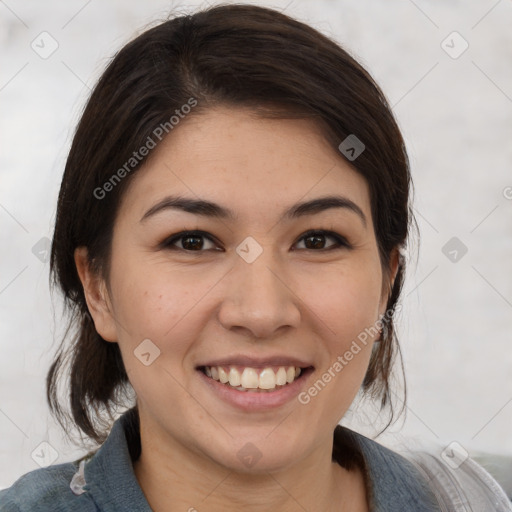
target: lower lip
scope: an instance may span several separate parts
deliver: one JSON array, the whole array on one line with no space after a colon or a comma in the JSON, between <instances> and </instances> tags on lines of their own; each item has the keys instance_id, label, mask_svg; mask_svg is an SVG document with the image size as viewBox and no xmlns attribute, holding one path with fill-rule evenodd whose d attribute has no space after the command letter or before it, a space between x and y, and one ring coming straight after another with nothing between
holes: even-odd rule
<instances>
[{"instance_id":1,"label":"lower lip","mask_svg":"<svg viewBox=\"0 0 512 512\"><path fill-rule=\"evenodd\" d=\"M221 383L205 375L201 370L197 370L204 383L212 390L214 394L224 401L244 411L262 411L277 408L294 399L301 391L305 386L308 377L313 372L313 368L306 368L299 378L279 389L275 391L258 392L244 391L240 391L226 384Z\"/></svg>"}]
</instances>

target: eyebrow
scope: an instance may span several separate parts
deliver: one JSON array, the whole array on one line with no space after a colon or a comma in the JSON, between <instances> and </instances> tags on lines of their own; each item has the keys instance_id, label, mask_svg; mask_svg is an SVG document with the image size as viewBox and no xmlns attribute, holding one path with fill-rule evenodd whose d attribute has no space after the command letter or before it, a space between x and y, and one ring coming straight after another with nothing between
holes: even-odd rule
<instances>
[{"instance_id":1,"label":"eyebrow","mask_svg":"<svg viewBox=\"0 0 512 512\"><path fill-rule=\"evenodd\" d=\"M140 221L141 222L165 210L179 210L198 215L215 218L230 220L236 220L237 216L233 211L216 203L205 200L188 198L180 196L167 196L149 209L143 216ZM342 208L354 212L360 219L365 227L367 227L367 220L361 208L351 200L342 196L335 196L331 195L296 204L287 209L281 216L281 220L293 220L308 215L314 215L333 208Z\"/></svg>"}]
</instances>

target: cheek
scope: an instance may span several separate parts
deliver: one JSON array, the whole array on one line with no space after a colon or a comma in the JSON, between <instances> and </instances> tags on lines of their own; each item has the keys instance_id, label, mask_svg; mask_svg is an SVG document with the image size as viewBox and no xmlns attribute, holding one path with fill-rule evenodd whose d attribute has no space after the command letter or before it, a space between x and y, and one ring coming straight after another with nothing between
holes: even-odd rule
<instances>
[{"instance_id":1,"label":"cheek","mask_svg":"<svg viewBox=\"0 0 512 512\"><path fill-rule=\"evenodd\" d=\"M351 268L322 272L310 275L304 285L304 292L302 296L306 297L305 303L310 310L314 312L323 327L326 337L334 347L343 350L346 344L370 327L374 325L378 318L381 289L381 277L378 269L367 266L352 266Z\"/></svg>"},{"instance_id":2,"label":"cheek","mask_svg":"<svg viewBox=\"0 0 512 512\"><path fill-rule=\"evenodd\" d=\"M301 402L311 408L310 413L334 423L340 420L356 396L367 370L374 342L379 336L377 325L380 294L380 275L375 276L372 272L360 273L353 271L332 279L320 281L323 286L315 286L315 292L308 295L307 307L313 311L323 344L323 356L315 379L299 398Z\"/></svg>"},{"instance_id":3,"label":"cheek","mask_svg":"<svg viewBox=\"0 0 512 512\"><path fill-rule=\"evenodd\" d=\"M205 308L209 307L209 292L221 278L223 274L191 265L189 267L174 265L161 258L133 257L123 259L112 273L111 279L116 308L116 316L119 320L118 337L125 365L139 367L139 362L133 358L134 352L144 339L148 339L160 349L157 366L163 365L177 375L183 375L183 365L188 353L197 341L213 313Z\"/></svg>"},{"instance_id":4,"label":"cheek","mask_svg":"<svg viewBox=\"0 0 512 512\"><path fill-rule=\"evenodd\" d=\"M117 286L115 290L118 324L118 338L124 364L130 381L138 397L147 402L152 402L156 407L171 396L177 399L187 400L187 396L183 389L186 384L184 365L188 352L200 335L202 327L201 320L201 298L207 290L203 290L200 280L195 281L192 288L190 278L179 272L170 272L161 266L143 265L138 266L126 261L117 271Z\"/></svg>"}]
</instances>

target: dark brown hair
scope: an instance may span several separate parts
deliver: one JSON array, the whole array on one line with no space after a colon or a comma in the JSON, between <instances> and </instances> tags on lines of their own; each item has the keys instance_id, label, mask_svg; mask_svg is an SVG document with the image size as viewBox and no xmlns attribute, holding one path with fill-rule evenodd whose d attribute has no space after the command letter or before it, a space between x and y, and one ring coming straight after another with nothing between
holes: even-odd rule
<instances>
[{"instance_id":1,"label":"dark brown hair","mask_svg":"<svg viewBox=\"0 0 512 512\"><path fill-rule=\"evenodd\" d=\"M63 426L66 418L97 443L103 442L111 424L114 410L127 406L130 387L118 345L104 340L99 335L88 312L83 289L74 263L74 249L80 246L87 247L91 268L108 281L112 232L120 200L133 175L142 167L147 157L142 158L108 189L108 196L101 197L95 192L111 179L147 141L178 110L192 99L197 102L190 117L217 105L248 108L263 117L312 119L336 152L341 142L352 134L365 144L365 149L351 164L365 179L369 187L372 214L382 267L387 277L392 249L404 247L413 218L409 200L411 182L408 159L401 134L384 95L366 70L335 42L308 26L272 9L247 5L218 5L193 14L174 17L146 31L122 48L111 61L91 94L77 128L67 160L59 194L50 265L52 282L63 291L66 307L71 314L67 330L47 376L47 395L51 410ZM391 314L385 320L381 341L375 345L363 384L363 392L379 401L381 410L388 406L393 419L390 382L394 357L400 353ZM399 268L387 301L387 311L393 310L400 295L405 268L404 258L400 257ZM57 391L61 374L67 374L71 416L62 408ZM72 328L71 343L67 344Z\"/></svg>"}]
</instances>

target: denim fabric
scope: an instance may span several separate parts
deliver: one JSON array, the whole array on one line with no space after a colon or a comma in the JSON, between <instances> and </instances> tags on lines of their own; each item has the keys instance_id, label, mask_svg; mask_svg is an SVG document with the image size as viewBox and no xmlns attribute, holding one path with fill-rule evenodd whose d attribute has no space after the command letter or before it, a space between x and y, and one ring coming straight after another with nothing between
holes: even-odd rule
<instances>
[{"instance_id":1,"label":"denim fabric","mask_svg":"<svg viewBox=\"0 0 512 512\"><path fill-rule=\"evenodd\" d=\"M11 487L0 492L0 512L62 512L67 511L94 512L152 512L135 477L124 428L126 413L115 422L106 441L90 459L82 463L84 481L80 478L78 461L56 465L32 471L19 478ZM374 441L338 425L334 434L334 443L341 434L341 429L353 437L361 451L366 465L366 476L370 491L370 512L437 512L441 511L425 477L405 458Z\"/></svg>"},{"instance_id":2,"label":"denim fabric","mask_svg":"<svg viewBox=\"0 0 512 512\"><path fill-rule=\"evenodd\" d=\"M376 442L353 431L349 431L355 438L363 455L366 468L367 484L370 488L369 507L371 512L442 512L438 505L437 499L426 481L412 463L400 455Z\"/></svg>"},{"instance_id":3,"label":"denim fabric","mask_svg":"<svg viewBox=\"0 0 512 512\"><path fill-rule=\"evenodd\" d=\"M107 439L91 459L84 464L85 485L81 494L74 494L70 487L73 476L78 472L79 466L77 462L65 463L35 470L19 478L11 487L0 492L0 512L69 512L73 511L86 512L125 512L129 511L152 512L147 502L134 474L123 426L124 415L115 422Z\"/></svg>"}]
</instances>

